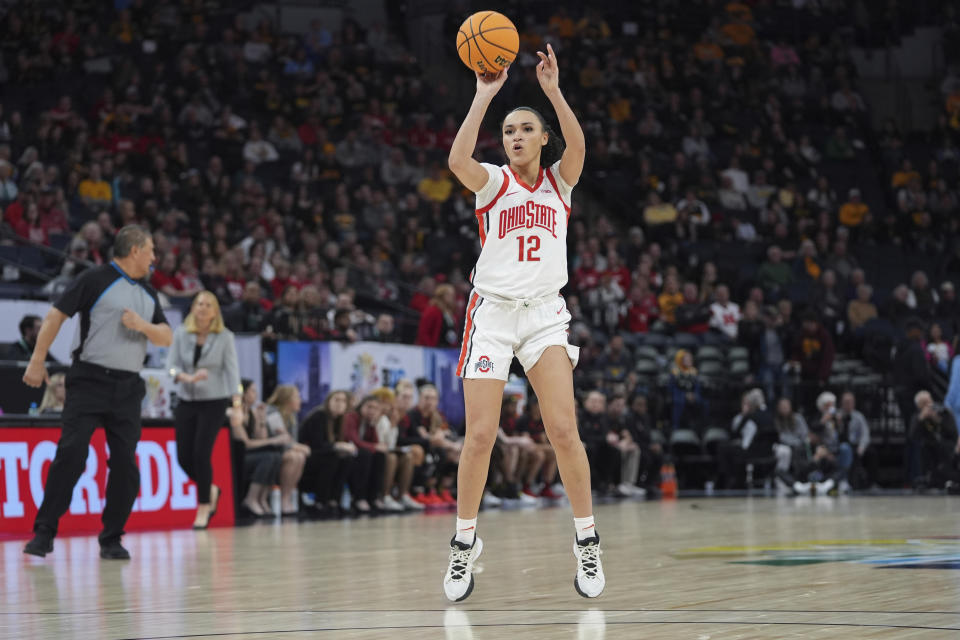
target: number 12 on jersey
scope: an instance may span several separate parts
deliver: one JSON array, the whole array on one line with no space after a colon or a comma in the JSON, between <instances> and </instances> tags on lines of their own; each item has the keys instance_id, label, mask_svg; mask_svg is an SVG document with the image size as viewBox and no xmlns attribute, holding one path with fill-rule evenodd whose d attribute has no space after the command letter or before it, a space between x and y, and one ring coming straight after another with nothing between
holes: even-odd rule
<instances>
[{"instance_id":1,"label":"number 12 on jersey","mask_svg":"<svg viewBox=\"0 0 960 640\"><path fill-rule=\"evenodd\" d=\"M540 257L534 254L540 249L540 237L537 235L524 236L520 235L518 239L519 248L518 261L522 262L525 261L531 262L536 261L540 261Z\"/></svg>"}]
</instances>

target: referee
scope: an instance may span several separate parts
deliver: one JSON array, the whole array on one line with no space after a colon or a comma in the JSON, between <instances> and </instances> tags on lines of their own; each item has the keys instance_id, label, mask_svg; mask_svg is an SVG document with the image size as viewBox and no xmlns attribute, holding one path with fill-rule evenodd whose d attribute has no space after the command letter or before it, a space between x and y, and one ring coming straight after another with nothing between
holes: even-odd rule
<instances>
[{"instance_id":1,"label":"referee","mask_svg":"<svg viewBox=\"0 0 960 640\"><path fill-rule=\"evenodd\" d=\"M119 542L139 489L140 476L136 458L136 447L141 435L141 404L146 387L139 373L144 363L148 340L158 346L169 346L172 341L172 332L161 309L156 291L146 283L146 278L155 259L153 241L148 231L138 225L127 225L117 233L113 249L114 260L108 264L86 270L71 283L44 319L23 382L37 388L49 379L44 362L48 351L64 321L75 313L80 312L79 333L73 353L73 363L66 376L66 398L62 414L63 426L55 457L49 468L43 500L34 523L34 538L25 546L24 553L43 557L52 550L59 520L69 507L74 487L85 468L89 443L95 429L102 424L110 451L105 507L102 516L103 530L99 537L101 559L128 559L131 555Z\"/></svg>"}]
</instances>

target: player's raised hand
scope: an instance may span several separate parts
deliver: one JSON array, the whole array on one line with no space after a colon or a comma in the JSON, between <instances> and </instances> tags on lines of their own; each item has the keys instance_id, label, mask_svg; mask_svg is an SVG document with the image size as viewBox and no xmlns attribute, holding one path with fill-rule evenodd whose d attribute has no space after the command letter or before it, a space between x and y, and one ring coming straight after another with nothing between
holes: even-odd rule
<instances>
[{"instance_id":1,"label":"player's raised hand","mask_svg":"<svg viewBox=\"0 0 960 640\"><path fill-rule=\"evenodd\" d=\"M559 90L559 74L556 56L552 46L548 42L546 54L540 51L536 51L540 61L536 68L537 77L543 91L548 94L553 91Z\"/></svg>"},{"instance_id":2,"label":"player's raised hand","mask_svg":"<svg viewBox=\"0 0 960 640\"><path fill-rule=\"evenodd\" d=\"M508 76L508 72L509 66L502 69L498 74L483 74L475 71L477 79L477 85L476 92L478 95L485 96L492 98L498 92L505 82Z\"/></svg>"}]
</instances>

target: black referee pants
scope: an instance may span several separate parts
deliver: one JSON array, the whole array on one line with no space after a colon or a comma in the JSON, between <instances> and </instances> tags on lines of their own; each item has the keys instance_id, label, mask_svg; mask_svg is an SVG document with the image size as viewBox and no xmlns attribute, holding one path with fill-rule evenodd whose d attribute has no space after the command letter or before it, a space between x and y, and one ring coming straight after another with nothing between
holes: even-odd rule
<instances>
[{"instance_id":1,"label":"black referee pants","mask_svg":"<svg viewBox=\"0 0 960 640\"><path fill-rule=\"evenodd\" d=\"M136 447L141 435L141 405L145 392L145 383L137 373L113 370L78 362L66 374L66 395L62 417L63 425L55 456L49 468L44 495L34 526L35 533L57 534L59 520L69 507L74 487L85 469L89 444L94 430L101 425L105 428L110 454L108 462L109 473L106 489L106 502L102 516L103 530L99 537L101 545L119 540L140 488L140 476L136 458Z\"/></svg>"},{"instance_id":2,"label":"black referee pants","mask_svg":"<svg viewBox=\"0 0 960 640\"><path fill-rule=\"evenodd\" d=\"M181 401L177 406L174 416L178 463L187 474L197 485L197 498L199 504L209 504L212 479L212 469L211 456L217 436L225 421L225 415L228 399L211 399L213 400Z\"/></svg>"}]
</instances>

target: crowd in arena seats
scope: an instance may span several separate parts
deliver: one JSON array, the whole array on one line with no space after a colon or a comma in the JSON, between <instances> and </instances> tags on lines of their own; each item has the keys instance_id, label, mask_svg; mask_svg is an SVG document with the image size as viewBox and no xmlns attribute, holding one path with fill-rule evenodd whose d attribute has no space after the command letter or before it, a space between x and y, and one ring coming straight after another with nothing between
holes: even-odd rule
<instances>
[{"instance_id":1,"label":"crowd in arena seats","mask_svg":"<svg viewBox=\"0 0 960 640\"><path fill-rule=\"evenodd\" d=\"M854 360L893 386L905 433L916 411L915 395L947 374L960 331L957 165L960 158L960 84L954 71L943 81L944 114L926 136L900 132L893 120L874 130L849 52L852 45L890 43L920 21L941 22L956 31L956 14L947 2L904 3L778 2L671 0L618 6L616 21L598 9L567 2L538 3L524 9L520 53L502 97L511 104L544 104L534 78L535 50L549 40L558 53L565 95L581 119L590 148L571 219L568 306L581 359L574 378L582 405L597 483L617 494L655 486L671 434L687 429L702 439L740 411L739 393L756 385L771 406L787 399L799 414L819 418L816 400L824 390L845 391L837 366ZM267 18L237 15L227 3L133 2L117 11L87 3L56 11L29 4L3 18L0 69L9 87L0 106L0 202L6 236L67 252L55 265L42 260L52 293L88 265L105 262L117 227L136 221L152 229L159 260L151 281L173 305L185 305L201 287L216 292L230 328L285 339L404 342L457 347L477 243L473 199L445 170L445 158L464 107L446 82L429 81L397 30L346 20L335 29L315 19L303 35L282 34ZM358 504L409 496L399 478L417 449L392 449L372 455L366 489L357 491ZM506 415L495 494L518 497L537 457ZM452 481L453 444L436 456L444 472L418 480L441 501ZM427 453L442 444L425 407L408 444ZM328 482L360 486L345 466L331 481L316 479L308 456L296 481L323 484L322 501L336 501ZM327 453L371 448L334 430L311 434ZM482 130L477 157L501 163L495 129ZM246 504L264 506L257 487ZM268 438L258 430L246 436L255 443ZM287 454L286 477L297 475Z\"/></svg>"}]
</instances>

